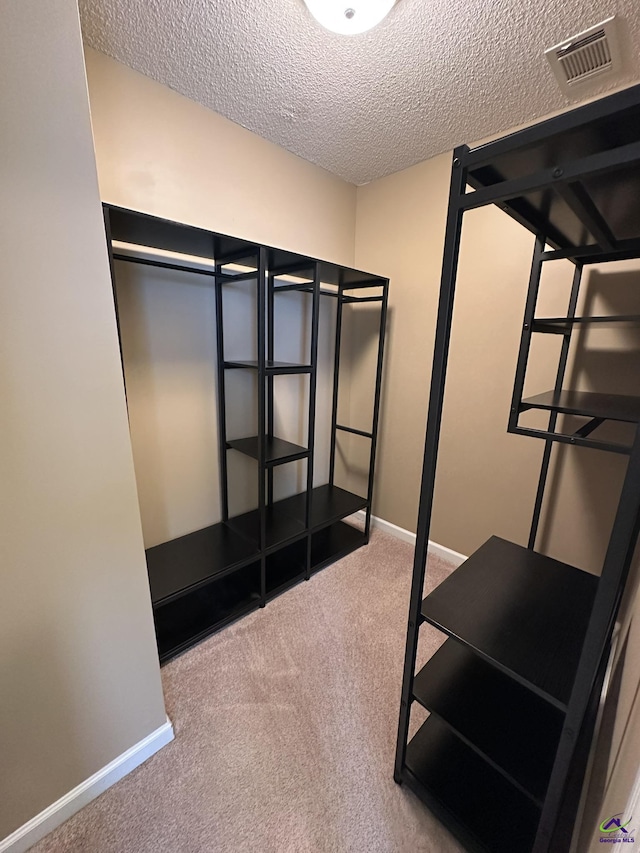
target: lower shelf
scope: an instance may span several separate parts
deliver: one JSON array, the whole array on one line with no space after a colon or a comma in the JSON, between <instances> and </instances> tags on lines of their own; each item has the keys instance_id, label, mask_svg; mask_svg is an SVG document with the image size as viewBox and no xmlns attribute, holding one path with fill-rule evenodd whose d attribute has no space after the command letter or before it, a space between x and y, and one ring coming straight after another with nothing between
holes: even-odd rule
<instances>
[{"instance_id":1,"label":"lower shelf","mask_svg":"<svg viewBox=\"0 0 640 853\"><path fill-rule=\"evenodd\" d=\"M307 539L306 537L267 556L265 562L266 593L268 598L273 597L303 579L306 575L307 557Z\"/></svg>"},{"instance_id":2,"label":"lower shelf","mask_svg":"<svg viewBox=\"0 0 640 853\"><path fill-rule=\"evenodd\" d=\"M311 570L316 571L341 558L365 544L365 537L363 531L344 522L337 522L313 534L311 540Z\"/></svg>"},{"instance_id":3,"label":"lower shelf","mask_svg":"<svg viewBox=\"0 0 640 853\"><path fill-rule=\"evenodd\" d=\"M267 549L262 556L255 542L240 535L228 526L219 524L146 551L153 597L157 641L161 662L166 662L229 623L283 592L307 577L309 571L317 571L365 544L364 533L344 522L335 522L315 532L303 532L297 524L286 529L298 537ZM221 556L214 546L220 541L228 547ZM244 561L238 566L225 564L229 559ZM340 512L352 505L349 500L343 500ZM262 584L262 564L264 560L264 590ZM309 566L309 539L311 544L311 562Z\"/></svg>"},{"instance_id":4,"label":"lower shelf","mask_svg":"<svg viewBox=\"0 0 640 853\"><path fill-rule=\"evenodd\" d=\"M545 796L565 715L555 707L472 652L455 640L449 638L415 677L413 687L414 698L446 723L469 745L476 750L530 797L541 804Z\"/></svg>"},{"instance_id":5,"label":"lower shelf","mask_svg":"<svg viewBox=\"0 0 640 853\"><path fill-rule=\"evenodd\" d=\"M472 648L495 666L564 711L570 696L599 579L584 571L494 536L483 545L425 598L422 605L422 618Z\"/></svg>"},{"instance_id":6,"label":"lower shelf","mask_svg":"<svg viewBox=\"0 0 640 853\"><path fill-rule=\"evenodd\" d=\"M486 853L529 853L532 848L540 816L540 809L454 734L442 721L432 715L420 728L407 747L405 782L469 849Z\"/></svg>"},{"instance_id":7,"label":"lower shelf","mask_svg":"<svg viewBox=\"0 0 640 853\"><path fill-rule=\"evenodd\" d=\"M244 563L250 562L258 557L257 545L220 522L145 550L152 600L155 606L177 597Z\"/></svg>"},{"instance_id":8,"label":"lower shelf","mask_svg":"<svg viewBox=\"0 0 640 853\"><path fill-rule=\"evenodd\" d=\"M175 600L155 608L154 615L157 642L161 662L168 660L228 623L258 606L261 598L261 567L258 561L209 583Z\"/></svg>"}]
</instances>

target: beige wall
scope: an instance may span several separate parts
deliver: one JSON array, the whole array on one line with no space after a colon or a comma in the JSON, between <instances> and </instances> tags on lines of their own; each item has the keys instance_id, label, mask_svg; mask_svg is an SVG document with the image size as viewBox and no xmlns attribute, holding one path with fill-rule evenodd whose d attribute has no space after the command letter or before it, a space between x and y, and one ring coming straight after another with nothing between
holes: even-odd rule
<instances>
[{"instance_id":1,"label":"beige wall","mask_svg":"<svg viewBox=\"0 0 640 853\"><path fill-rule=\"evenodd\" d=\"M103 55L88 48L86 57L100 189L104 201L345 264L353 264L356 188ZM132 440L146 547L203 527L220 519L217 427L214 293L209 278L117 263L117 274ZM335 303L327 298L321 305L315 481L327 482ZM225 290L225 341L227 358L255 358L255 286L250 283ZM309 299L299 294L278 295L276 358L302 361L309 345ZM276 431L280 437L305 445L308 378L280 377L276 379ZM227 427L230 438L255 434L254 377L243 371L227 372ZM231 514L241 513L257 505L256 463L232 452L228 454ZM302 489L305 474L304 462L275 470L276 498Z\"/></svg>"},{"instance_id":2,"label":"beige wall","mask_svg":"<svg viewBox=\"0 0 640 853\"><path fill-rule=\"evenodd\" d=\"M92 49L85 50L100 190L103 201L183 222L348 265L353 264L356 193L355 187L248 131L188 99Z\"/></svg>"},{"instance_id":3,"label":"beige wall","mask_svg":"<svg viewBox=\"0 0 640 853\"><path fill-rule=\"evenodd\" d=\"M77 9L74 0L15 0L2 6L0 100L4 108L0 137L3 203L0 213L2 284L0 291L0 450L2 534L0 538L1 591L0 602L0 839L6 836L153 731L165 721L124 400L92 142Z\"/></svg>"}]
</instances>

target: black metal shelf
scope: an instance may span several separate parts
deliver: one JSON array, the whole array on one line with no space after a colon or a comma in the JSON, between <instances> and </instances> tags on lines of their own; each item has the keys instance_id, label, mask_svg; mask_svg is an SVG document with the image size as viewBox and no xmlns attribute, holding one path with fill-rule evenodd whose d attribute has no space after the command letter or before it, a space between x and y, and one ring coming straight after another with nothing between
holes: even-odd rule
<instances>
[{"instance_id":1,"label":"black metal shelf","mask_svg":"<svg viewBox=\"0 0 640 853\"><path fill-rule=\"evenodd\" d=\"M389 279L284 250L109 205L103 205L119 333L120 328L115 259L174 272L208 276L215 297L218 419L218 448L221 494L221 522L147 550L147 559L160 659L164 662L307 577L314 571L367 542L369 537ZM375 301L381 306L370 451L367 497L359 497L335 486L337 412L343 311L355 301ZM336 299L329 483L313 489L318 339L320 300L326 297ZM303 375L308 393L307 431L302 446L274 436L278 375ZM253 370L257 375L257 435L228 440L226 387L230 370ZM247 341L245 351L256 359L225 358L225 297L237 282L252 282L247 292L255 302L255 341ZM277 360L276 316L287 292L302 293L311 312L305 336L309 343L299 363ZM260 462L255 510L230 518L228 454L233 449ZM299 460L306 460L306 490L283 500L275 500L275 466ZM365 513L364 532L339 520L363 509Z\"/></svg>"},{"instance_id":2,"label":"black metal shelf","mask_svg":"<svg viewBox=\"0 0 640 853\"><path fill-rule=\"evenodd\" d=\"M640 397L563 389L574 329L640 324L638 315L576 316L584 265L640 257L640 85L478 147L458 146L453 155L422 475L394 778L411 786L472 850L553 852L570 848L612 639L640 528ZM527 549L493 537L422 602L455 302L455 286L465 213L494 204L536 235L507 427L510 433L545 439ZM600 578L537 553L535 547L553 450L560 443L630 455ZM560 334L561 343L553 392L523 398L533 333ZM568 258L575 267L564 317L535 316L544 264ZM525 728L536 702L547 704L546 713L558 715L546 728L554 735L545 741L544 726L531 733L539 755L525 754L516 742L512 750L500 741L500 724L506 734ZM452 637L422 673L415 674L420 626L426 619ZM432 709L430 719L407 745L411 706L416 699ZM590 437L606 420L630 424L635 436L623 445L625 430L620 427L599 439ZM545 429L520 426L519 417L530 409L548 413ZM588 419L571 435L557 430L558 417L567 414ZM509 838L511 809L517 825L526 828L525 838ZM506 707L491 709L495 694ZM536 815L532 796L543 805ZM574 429L569 418L561 427Z\"/></svg>"},{"instance_id":3,"label":"black metal shelf","mask_svg":"<svg viewBox=\"0 0 640 853\"><path fill-rule=\"evenodd\" d=\"M419 729L407 746L404 780L461 840L467 849L484 853L527 853L531 852L540 815L538 807L462 741L456 734L433 714Z\"/></svg>"},{"instance_id":4,"label":"black metal shelf","mask_svg":"<svg viewBox=\"0 0 640 853\"><path fill-rule=\"evenodd\" d=\"M555 334L570 334L576 327L581 328L593 326L597 328L618 328L624 325L634 327L640 325L640 315L612 315L608 316L572 317L537 318L533 319L532 332Z\"/></svg>"},{"instance_id":5,"label":"black metal shelf","mask_svg":"<svg viewBox=\"0 0 640 853\"><path fill-rule=\"evenodd\" d=\"M283 464L305 458L309 455L309 449L275 437L265 436L265 455L264 464L270 466ZM245 438L227 441L227 448L236 450L259 461L259 435Z\"/></svg>"},{"instance_id":6,"label":"black metal shelf","mask_svg":"<svg viewBox=\"0 0 640 853\"><path fill-rule=\"evenodd\" d=\"M315 572L352 552L366 543L366 536L363 530L342 521L338 521L313 533L311 539L311 571Z\"/></svg>"},{"instance_id":7,"label":"black metal shelf","mask_svg":"<svg viewBox=\"0 0 640 853\"><path fill-rule=\"evenodd\" d=\"M368 507L367 499L330 484L326 484L313 489L310 494L311 503L310 528L314 530L346 517ZM303 522L306 516L306 493L302 493L280 501L277 505L280 509Z\"/></svg>"},{"instance_id":8,"label":"black metal shelf","mask_svg":"<svg viewBox=\"0 0 640 853\"><path fill-rule=\"evenodd\" d=\"M637 165L640 160L639 123L639 87L633 87L588 107L580 108L531 128L468 152L464 162L469 170L468 183L479 193L467 193L465 208L498 202L514 218L534 233L544 233L551 244L561 249L590 245L601 253L614 252L623 241L637 239L640 235L640 176Z\"/></svg>"},{"instance_id":9,"label":"black metal shelf","mask_svg":"<svg viewBox=\"0 0 640 853\"><path fill-rule=\"evenodd\" d=\"M159 654L162 662L170 659L241 616L258 607L261 601L261 576L260 559L221 578L215 579L181 597L154 608L154 617Z\"/></svg>"},{"instance_id":10,"label":"black metal shelf","mask_svg":"<svg viewBox=\"0 0 640 853\"><path fill-rule=\"evenodd\" d=\"M310 494L311 508L309 529L306 525L307 492L303 492L267 505L265 510L266 550L271 549L298 537L309 530L315 531L366 508L368 504L366 499L331 484L315 487ZM260 538L260 510L256 509L240 516L232 517L228 520L228 525L243 536L257 543Z\"/></svg>"},{"instance_id":11,"label":"black metal shelf","mask_svg":"<svg viewBox=\"0 0 640 853\"><path fill-rule=\"evenodd\" d=\"M490 663L517 680L560 709L565 710L569 699L597 587L598 577L495 536L490 539L433 591L422 603L422 618L444 632L469 646Z\"/></svg>"},{"instance_id":12,"label":"black metal shelf","mask_svg":"<svg viewBox=\"0 0 640 853\"><path fill-rule=\"evenodd\" d=\"M299 364L286 362L272 361L266 361L264 369L267 375L306 374L312 372L313 366L309 364ZM261 368L258 361L250 361L226 361L224 364L225 369L249 369L257 371Z\"/></svg>"},{"instance_id":13,"label":"black metal shelf","mask_svg":"<svg viewBox=\"0 0 640 853\"><path fill-rule=\"evenodd\" d=\"M640 396L633 396L569 390L545 392L522 400L522 410L535 409L541 409L566 414L571 414L585 417L636 423L640 422Z\"/></svg>"},{"instance_id":14,"label":"black metal shelf","mask_svg":"<svg viewBox=\"0 0 640 853\"><path fill-rule=\"evenodd\" d=\"M185 594L197 587L229 572L258 557L259 553L255 543L238 534L222 522L147 549L146 555L152 602L156 606Z\"/></svg>"},{"instance_id":15,"label":"black metal shelf","mask_svg":"<svg viewBox=\"0 0 640 853\"><path fill-rule=\"evenodd\" d=\"M541 806L547 789L564 717L562 712L484 660L456 640L449 638L414 678L413 697L454 730L466 744L477 751L498 770Z\"/></svg>"}]
</instances>

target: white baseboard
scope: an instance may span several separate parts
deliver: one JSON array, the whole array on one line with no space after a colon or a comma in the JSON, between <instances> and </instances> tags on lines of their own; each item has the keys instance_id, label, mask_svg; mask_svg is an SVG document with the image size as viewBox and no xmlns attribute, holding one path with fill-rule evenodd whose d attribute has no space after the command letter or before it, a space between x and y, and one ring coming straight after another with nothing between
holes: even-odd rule
<instances>
[{"instance_id":1,"label":"white baseboard","mask_svg":"<svg viewBox=\"0 0 640 853\"><path fill-rule=\"evenodd\" d=\"M409 531L381 518L372 515L371 520L372 526L381 530L409 544L415 546L416 540L416 534ZM457 567L465 561L467 557L447 547L429 540L428 551L432 554L443 559ZM364 510L360 510L357 514L363 522L366 515Z\"/></svg>"},{"instance_id":2,"label":"white baseboard","mask_svg":"<svg viewBox=\"0 0 640 853\"><path fill-rule=\"evenodd\" d=\"M173 726L168 718L164 724L33 818L0 842L0 853L24 853L46 835L150 757L174 738Z\"/></svg>"}]
</instances>

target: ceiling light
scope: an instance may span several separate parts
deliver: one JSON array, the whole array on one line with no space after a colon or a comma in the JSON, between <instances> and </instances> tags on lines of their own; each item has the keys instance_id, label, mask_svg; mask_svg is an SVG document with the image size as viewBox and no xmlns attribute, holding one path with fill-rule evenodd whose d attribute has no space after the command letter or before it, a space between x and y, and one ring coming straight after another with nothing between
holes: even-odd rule
<instances>
[{"instance_id":1,"label":"ceiling light","mask_svg":"<svg viewBox=\"0 0 640 853\"><path fill-rule=\"evenodd\" d=\"M310 12L322 26L329 30L343 35L358 34L370 29L380 23L393 7L395 0L304 0Z\"/></svg>"}]
</instances>

